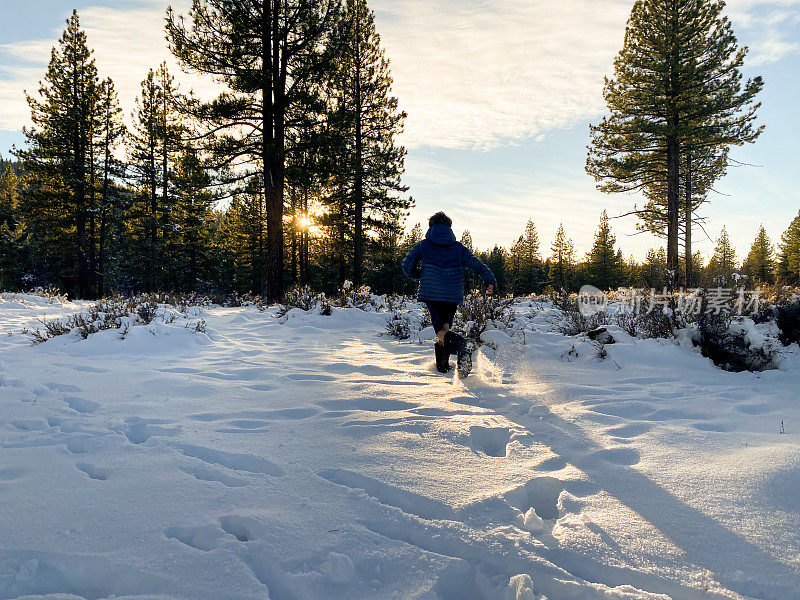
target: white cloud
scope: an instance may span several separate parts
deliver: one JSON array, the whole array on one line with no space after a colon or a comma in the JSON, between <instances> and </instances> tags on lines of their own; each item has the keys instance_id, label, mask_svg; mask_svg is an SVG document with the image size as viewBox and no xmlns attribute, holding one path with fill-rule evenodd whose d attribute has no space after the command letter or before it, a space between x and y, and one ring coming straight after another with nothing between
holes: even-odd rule
<instances>
[{"instance_id":1,"label":"white cloud","mask_svg":"<svg viewBox=\"0 0 800 600\"><path fill-rule=\"evenodd\" d=\"M556 4L549 0L509 0L453 2L449 0L377 0L371 4L376 11L378 28L392 65L394 88L403 108L409 113L404 141L411 148L428 145L451 148L489 149L507 142L532 137L550 129L564 127L599 113L603 108L601 94L603 75L610 70L613 56L621 46L630 0L573 0Z\"/></svg>"},{"instance_id":2,"label":"white cloud","mask_svg":"<svg viewBox=\"0 0 800 600\"><path fill-rule=\"evenodd\" d=\"M620 45L630 0L574 0L557 5L547 0L470 0L456 4L449 0L373 0L380 32L392 65L396 93L409 116L403 141L408 147L426 146L487 149L510 141L536 136L549 129L563 127L602 110L601 88L603 74L609 70L613 55ZM165 60L175 66L164 40L163 19L168 0L152 0L129 9L90 7L79 12L101 74L113 77L127 114L131 111L138 87L148 68ZM0 128L19 129L28 110L21 90L35 90L60 31L54 31L52 39L22 42L0 46L0 52L40 67L17 72L4 68ZM171 3L179 12L188 6L188 0ZM208 87L208 83L194 78L191 87Z\"/></svg>"},{"instance_id":3,"label":"white cloud","mask_svg":"<svg viewBox=\"0 0 800 600\"><path fill-rule=\"evenodd\" d=\"M746 39L751 52L746 63L748 67L758 67L777 62L790 55L800 52L800 44L796 41L800 32L800 0L729 0L727 11L731 18L740 41Z\"/></svg>"},{"instance_id":4,"label":"white cloud","mask_svg":"<svg viewBox=\"0 0 800 600\"><path fill-rule=\"evenodd\" d=\"M177 64L167 47L163 25L167 5L171 3L177 9L185 9L189 1L150 0L132 8L123 10L104 7L90 7L80 10L81 26L86 31L89 47L94 49L97 67L101 78L112 77L127 118L131 112L141 83L150 67L154 68L166 60L174 74L180 73ZM62 35L60 29L55 31L51 39L19 42L0 46L0 58L4 54L25 63L26 67L0 67L0 77L5 80L0 88L0 129L18 129L29 122L30 113L23 92L35 93L49 61L51 49ZM206 80L180 74L178 78L186 88L191 87L203 93L214 87ZM71 11L65 11L64 18L69 16Z\"/></svg>"},{"instance_id":5,"label":"white cloud","mask_svg":"<svg viewBox=\"0 0 800 600\"><path fill-rule=\"evenodd\" d=\"M425 146L483 150L539 136L545 132L597 117L604 109L601 93L603 76L611 72L612 59L621 46L631 0L574 0L558 3L547 0L372 0L383 41L392 65L396 93L408 115L403 142L410 148ZM113 77L127 114L131 111L138 87L148 68L165 60L178 72L164 40L163 19L169 0L141 0L130 8L88 7L79 12L101 74ZM731 0L729 11L754 41L750 64L770 63L798 50L798 43L787 32L788 23L796 23L800 0ZM25 68L0 68L0 128L16 130L25 122L28 110L21 90L35 91L60 31L54 31L51 39L0 45L0 53L25 62ZM195 87L201 94L213 87L205 80L180 75L185 87ZM171 1L178 12L185 12L190 0Z\"/></svg>"}]
</instances>

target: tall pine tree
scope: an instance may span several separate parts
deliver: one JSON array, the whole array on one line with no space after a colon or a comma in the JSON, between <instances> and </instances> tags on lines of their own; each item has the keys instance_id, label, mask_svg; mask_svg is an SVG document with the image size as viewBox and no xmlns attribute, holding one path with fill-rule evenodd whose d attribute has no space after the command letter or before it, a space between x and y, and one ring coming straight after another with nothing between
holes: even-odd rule
<instances>
[{"instance_id":1,"label":"tall pine tree","mask_svg":"<svg viewBox=\"0 0 800 600\"><path fill-rule=\"evenodd\" d=\"M714 253L706 269L706 276L714 285L726 285L731 282L731 276L734 272L736 268L735 250L732 245L730 238L724 226L717 241Z\"/></svg>"},{"instance_id":2,"label":"tall pine tree","mask_svg":"<svg viewBox=\"0 0 800 600\"><path fill-rule=\"evenodd\" d=\"M25 246L25 236L23 223L19 211L19 179L9 163L0 176L0 290L16 290L22 287L22 279L26 262L24 258Z\"/></svg>"},{"instance_id":3,"label":"tall pine tree","mask_svg":"<svg viewBox=\"0 0 800 600\"><path fill-rule=\"evenodd\" d=\"M344 221L353 225L350 236L353 244L352 272L353 282L357 287L363 280L365 250L370 232L380 233L382 229L391 230L395 223L404 217L412 202L403 195L408 189L401 182L406 150L396 142L407 114L399 110L397 98L391 95L392 77L375 25L374 13L368 8L366 0L346 0L340 28L340 51L337 57L337 69L333 78L335 108L331 116L334 129L342 150L337 170L340 200L339 207L352 217Z\"/></svg>"},{"instance_id":4,"label":"tall pine tree","mask_svg":"<svg viewBox=\"0 0 800 600\"><path fill-rule=\"evenodd\" d=\"M96 109L99 103L100 84L92 52L88 47L85 32L81 29L77 12L73 11L61 38L52 52L47 71L36 96L27 94L33 127L24 129L26 148L17 152L30 181L20 206L31 238L36 240L37 268L41 282L60 284L71 294L81 297L91 297L96 291L93 282L96 265L92 264L93 248L90 227L96 207L95 203L93 150L97 124Z\"/></svg>"},{"instance_id":5,"label":"tall pine tree","mask_svg":"<svg viewBox=\"0 0 800 600\"><path fill-rule=\"evenodd\" d=\"M620 286L623 282L624 261L621 250L615 251L616 239L611 230L606 211L601 214L600 224L591 250L587 253L586 262L586 272L590 280L591 284L602 290L607 290Z\"/></svg>"},{"instance_id":6,"label":"tall pine tree","mask_svg":"<svg viewBox=\"0 0 800 600\"><path fill-rule=\"evenodd\" d=\"M742 265L742 270L754 284L769 284L774 283L776 262L775 259L775 250L762 224L748 254L745 258Z\"/></svg>"},{"instance_id":7,"label":"tall pine tree","mask_svg":"<svg viewBox=\"0 0 800 600\"><path fill-rule=\"evenodd\" d=\"M798 214L791 222L786 231L782 234L781 241L779 245L779 253L776 274L780 283L796 285L800 284L800 211Z\"/></svg>"},{"instance_id":8,"label":"tall pine tree","mask_svg":"<svg viewBox=\"0 0 800 600\"><path fill-rule=\"evenodd\" d=\"M550 268L550 279L551 283L556 289L561 290L570 291L573 285L572 281L575 267L574 248L572 240L567 237L562 223L560 223L554 239L551 245Z\"/></svg>"},{"instance_id":9,"label":"tall pine tree","mask_svg":"<svg viewBox=\"0 0 800 600\"><path fill-rule=\"evenodd\" d=\"M294 126L289 117L302 113L304 106L313 111L316 104L308 99L315 90L315 82L322 81L329 72L333 54L333 31L339 12L339 0L193 0L187 19L180 17L170 8L167 17L167 34L171 49L185 70L207 75L227 88L210 103L193 98L183 108L201 124L199 134L217 169L230 169L228 183L247 182L259 186L265 207L267 268L265 292L268 299L275 301L282 297L284 286L284 190L289 131Z\"/></svg>"},{"instance_id":10,"label":"tall pine tree","mask_svg":"<svg viewBox=\"0 0 800 600\"><path fill-rule=\"evenodd\" d=\"M624 44L614 63L614 78L606 78L604 96L611 114L591 129L587 170L599 183L598 188L606 192L649 190L656 196L650 200L658 207L654 212L643 212L660 220L667 234L667 268L674 278L678 274L681 195L681 166L688 177L683 182L690 201L685 203L685 210L694 211L693 174L704 164L706 175L714 175L715 158L728 146L754 141L763 129L754 125L759 104L754 99L764 84L759 76L742 84L741 70L748 48L738 48L729 20L721 14L725 4L720 0L636 0L627 25ZM688 160L695 156L694 167Z\"/></svg>"}]
</instances>

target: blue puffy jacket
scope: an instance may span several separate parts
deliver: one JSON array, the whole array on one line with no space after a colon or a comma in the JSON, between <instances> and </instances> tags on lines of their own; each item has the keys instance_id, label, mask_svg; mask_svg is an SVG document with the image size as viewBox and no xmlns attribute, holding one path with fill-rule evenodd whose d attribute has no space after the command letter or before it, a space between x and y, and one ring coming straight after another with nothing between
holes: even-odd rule
<instances>
[{"instance_id":1,"label":"blue puffy jacket","mask_svg":"<svg viewBox=\"0 0 800 600\"><path fill-rule=\"evenodd\" d=\"M491 270L458 241L449 226L441 224L431 226L424 239L413 247L403 261L402 270L409 277L420 280L418 299L422 301L442 301L460 303L464 295L464 267L479 274L487 285L491 284L497 287L496 279Z\"/></svg>"}]
</instances>

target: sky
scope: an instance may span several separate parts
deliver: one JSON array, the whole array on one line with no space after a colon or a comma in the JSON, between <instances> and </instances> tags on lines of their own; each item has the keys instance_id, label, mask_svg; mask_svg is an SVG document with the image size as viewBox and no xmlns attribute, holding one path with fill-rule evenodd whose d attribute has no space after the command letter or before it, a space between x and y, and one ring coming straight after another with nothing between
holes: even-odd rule
<instances>
[{"instance_id":1,"label":"sky","mask_svg":"<svg viewBox=\"0 0 800 600\"><path fill-rule=\"evenodd\" d=\"M407 222L409 227L442 209L453 218L456 235L468 228L477 247L507 246L522 233L528 218L536 223L545 256L560 222L581 256L589 249L603 208L615 218L642 201L634 194L603 195L584 170L590 123L597 122L606 111L602 96L603 77L612 74L613 58L621 47L632 0L381 0L371 0L382 42L391 63L395 93L408 116L401 140L408 150L405 181L416 203ZM706 217L705 230L694 235L695 248L709 258L722 225L726 226L740 259L747 253L761 223L776 242L800 208L797 144L800 134L797 102L800 92L800 0L729 0L726 9L740 43L751 48L745 64L745 77L760 75L766 80L759 117L766 129L756 143L733 149L732 158L749 166L735 166L717 185L701 215ZM167 5L185 13L189 0L3 0L0 25L0 153L7 158L12 144L22 145L21 129L30 117L23 91L34 92L66 19L76 7L95 53L100 75L113 77L126 113L131 112L139 84L149 69L166 60L178 71L164 41L163 20ZM625 254L641 258L649 248L663 243L649 234L637 234L635 216L612 219L612 227ZM206 80L180 75L181 87L207 93L212 89Z\"/></svg>"}]
</instances>

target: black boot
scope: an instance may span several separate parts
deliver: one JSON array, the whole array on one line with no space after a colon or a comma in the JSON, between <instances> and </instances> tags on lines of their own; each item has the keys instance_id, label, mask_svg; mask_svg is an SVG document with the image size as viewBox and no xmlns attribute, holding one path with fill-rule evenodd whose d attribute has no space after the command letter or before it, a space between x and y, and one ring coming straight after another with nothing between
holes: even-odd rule
<instances>
[{"instance_id":1,"label":"black boot","mask_svg":"<svg viewBox=\"0 0 800 600\"><path fill-rule=\"evenodd\" d=\"M437 342L434 345L436 361L436 366L438 371L442 373L447 373L451 368L449 361L449 355L445 353L445 347Z\"/></svg>"},{"instance_id":2,"label":"black boot","mask_svg":"<svg viewBox=\"0 0 800 600\"><path fill-rule=\"evenodd\" d=\"M444 336L444 349L448 356L454 354L458 354L462 347L465 341L465 338L455 332L447 331Z\"/></svg>"},{"instance_id":3,"label":"black boot","mask_svg":"<svg viewBox=\"0 0 800 600\"><path fill-rule=\"evenodd\" d=\"M472 369L472 354L475 349L475 343L453 332L449 331L445 335L445 353L457 355L457 365L460 379L469 375Z\"/></svg>"}]
</instances>

